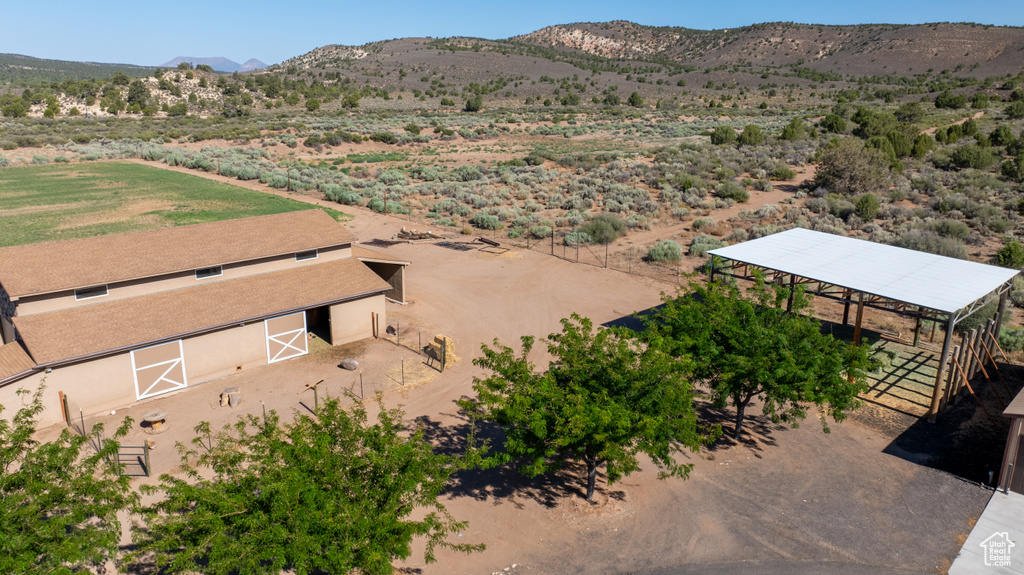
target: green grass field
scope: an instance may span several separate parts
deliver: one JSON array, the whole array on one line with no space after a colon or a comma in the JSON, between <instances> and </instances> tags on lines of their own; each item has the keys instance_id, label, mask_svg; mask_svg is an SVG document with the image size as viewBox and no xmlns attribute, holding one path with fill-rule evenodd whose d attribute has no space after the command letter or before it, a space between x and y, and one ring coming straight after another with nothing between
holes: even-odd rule
<instances>
[{"instance_id":1,"label":"green grass field","mask_svg":"<svg viewBox=\"0 0 1024 575\"><path fill-rule=\"evenodd\" d=\"M213 181L195 176L132 163L105 162L88 164L12 167L0 169L0 246L7 246L124 232L310 209L311 205L294 200ZM340 212L328 210L336 219L343 220L349 216Z\"/></svg>"}]
</instances>

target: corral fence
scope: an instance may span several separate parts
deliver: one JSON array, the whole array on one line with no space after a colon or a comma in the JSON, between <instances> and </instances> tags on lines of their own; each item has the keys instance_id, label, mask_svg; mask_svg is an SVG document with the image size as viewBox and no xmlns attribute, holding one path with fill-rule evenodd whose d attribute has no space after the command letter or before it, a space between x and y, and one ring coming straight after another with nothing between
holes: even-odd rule
<instances>
[{"instance_id":1,"label":"corral fence","mask_svg":"<svg viewBox=\"0 0 1024 575\"><path fill-rule=\"evenodd\" d=\"M993 394L1003 410L1013 400L1013 396L996 361L996 355L1001 356L1005 362L1009 361L998 342L996 318L992 318L984 325L961 334L960 344L954 346L948 357L944 372L946 376L943 404L957 402L965 390L975 399L987 416L992 417L983 403L979 400L971 383L977 374L981 373L991 389ZM1001 394L1005 394L1005 401Z\"/></svg>"},{"instance_id":2,"label":"corral fence","mask_svg":"<svg viewBox=\"0 0 1024 575\"><path fill-rule=\"evenodd\" d=\"M89 444L97 454L101 450L104 438L101 431L94 429L97 422L94 418L86 415L84 411L73 399L63 392L59 392L59 398L62 405L64 420L69 429L81 436L89 439ZM145 442L141 445L120 445L116 458L120 475L136 477L142 476L149 477L151 468L150 463L150 446Z\"/></svg>"},{"instance_id":3,"label":"corral fence","mask_svg":"<svg viewBox=\"0 0 1024 575\"><path fill-rule=\"evenodd\" d=\"M474 234L466 238L481 237L520 249L526 249L534 252L556 257L568 262L603 268L677 284L681 283L683 275L693 270L687 269L684 261L660 263L651 261L646 258L645 246L635 245L626 238L604 245L581 242L573 230L552 230L542 237L538 237L529 230L518 230L507 228L502 230L474 230ZM460 241L456 239L452 243Z\"/></svg>"}]
</instances>

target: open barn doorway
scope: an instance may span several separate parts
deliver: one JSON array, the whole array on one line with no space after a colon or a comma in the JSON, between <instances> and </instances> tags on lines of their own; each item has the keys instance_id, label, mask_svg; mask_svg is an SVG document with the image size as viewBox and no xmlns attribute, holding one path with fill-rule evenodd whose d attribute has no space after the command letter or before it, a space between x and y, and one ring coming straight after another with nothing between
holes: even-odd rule
<instances>
[{"instance_id":1,"label":"open barn doorway","mask_svg":"<svg viewBox=\"0 0 1024 575\"><path fill-rule=\"evenodd\" d=\"M332 344L331 338L330 317L330 310L328 306L323 306L306 310L306 319L307 331L312 335L323 340L328 344Z\"/></svg>"}]
</instances>

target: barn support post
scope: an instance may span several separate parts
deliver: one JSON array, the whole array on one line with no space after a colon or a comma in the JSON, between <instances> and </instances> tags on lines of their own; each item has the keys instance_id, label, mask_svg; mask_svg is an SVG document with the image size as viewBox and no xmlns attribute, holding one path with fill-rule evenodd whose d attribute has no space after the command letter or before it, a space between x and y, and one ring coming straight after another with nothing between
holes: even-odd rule
<instances>
[{"instance_id":1,"label":"barn support post","mask_svg":"<svg viewBox=\"0 0 1024 575\"><path fill-rule=\"evenodd\" d=\"M858 297L858 302L857 313L855 322L853 340L854 338L854 345L859 347L861 344L861 330L864 305L864 296L863 292L859 292Z\"/></svg>"},{"instance_id":2,"label":"barn support post","mask_svg":"<svg viewBox=\"0 0 1024 575\"><path fill-rule=\"evenodd\" d=\"M942 351L940 357L936 375L932 398L929 410L927 415L929 423L934 423L936 420L941 394L943 372L949 357L951 342L956 321L954 314L950 313L948 318Z\"/></svg>"},{"instance_id":3,"label":"barn support post","mask_svg":"<svg viewBox=\"0 0 1024 575\"><path fill-rule=\"evenodd\" d=\"M714 261L714 255L709 260L709 283L713 283L714 281L715 270Z\"/></svg>"},{"instance_id":4,"label":"barn support post","mask_svg":"<svg viewBox=\"0 0 1024 575\"><path fill-rule=\"evenodd\" d=\"M1024 432L1024 418L1016 417L1012 419L1000 470L999 479L995 489L1002 487L1006 494L1009 489L1010 481L1012 474L1013 462L1017 460L1017 455L1020 448L1020 439Z\"/></svg>"}]
</instances>

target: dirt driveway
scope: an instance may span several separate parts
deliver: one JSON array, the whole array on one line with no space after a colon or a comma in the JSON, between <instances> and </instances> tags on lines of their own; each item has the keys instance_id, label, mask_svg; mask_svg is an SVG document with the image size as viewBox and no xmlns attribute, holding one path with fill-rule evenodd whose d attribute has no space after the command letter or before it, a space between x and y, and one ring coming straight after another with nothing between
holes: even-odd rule
<instances>
[{"instance_id":1,"label":"dirt driveway","mask_svg":"<svg viewBox=\"0 0 1024 575\"><path fill-rule=\"evenodd\" d=\"M798 429L780 428L751 420L749 441L736 445L726 441L692 459L696 466L689 480L658 480L652 465L599 493L600 506L582 504L577 476L567 475L541 481L526 481L506 469L462 474L446 496L451 513L471 524L458 540L486 543L487 551L466 556L441 551L436 564L422 565L422 547L402 567L408 572L429 574L699 572L718 564L715 572L784 573L786 565L799 572L853 572L873 568L935 573L945 571L988 499L987 489L883 452L892 438L853 420L837 426L826 436L813 416ZM463 422L453 400L471 392L472 376L478 373L471 361L482 344L496 338L513 346L523 334L545 335L558 327L558 320L574 311L603 323L657 304L662 291L672 291L673 285L590 266L576 265L539 253L518 250L496 255L476 250L461 252L427 244L401 244L377 249L412 262L406 280L411 304L388 306L389 323L401 323L404 347L374 339L337 349L317 344L309 356L237 374L100 418L112 421L159 407L169 412L169 431L156 437L153 465L157 473L174 471L177 461L172 444L191 438L191 428L202 419L223 425L244 412L258 413L264 407L286 411L310 405L314 398L303 386L324 378L320 391L337 395L345 388L358 391L358 374L336 368L339 360L351 356L362 364L365 391L386 390L387 404L403 404L410 419L419 418L439 445L458 440ZM414 348L418 332L425 341L436 332L453 337L460 360L442 374L424 365ZM347 223L361 239L388 238L407 222L355 209L356 218ZM217 394L228 385L242 388L243 404L234 410L217 406ZM147 436L136 430L125 443L139 443ZM401 385L403 357L406 385Z\"/></svg>"}]
</instances>

